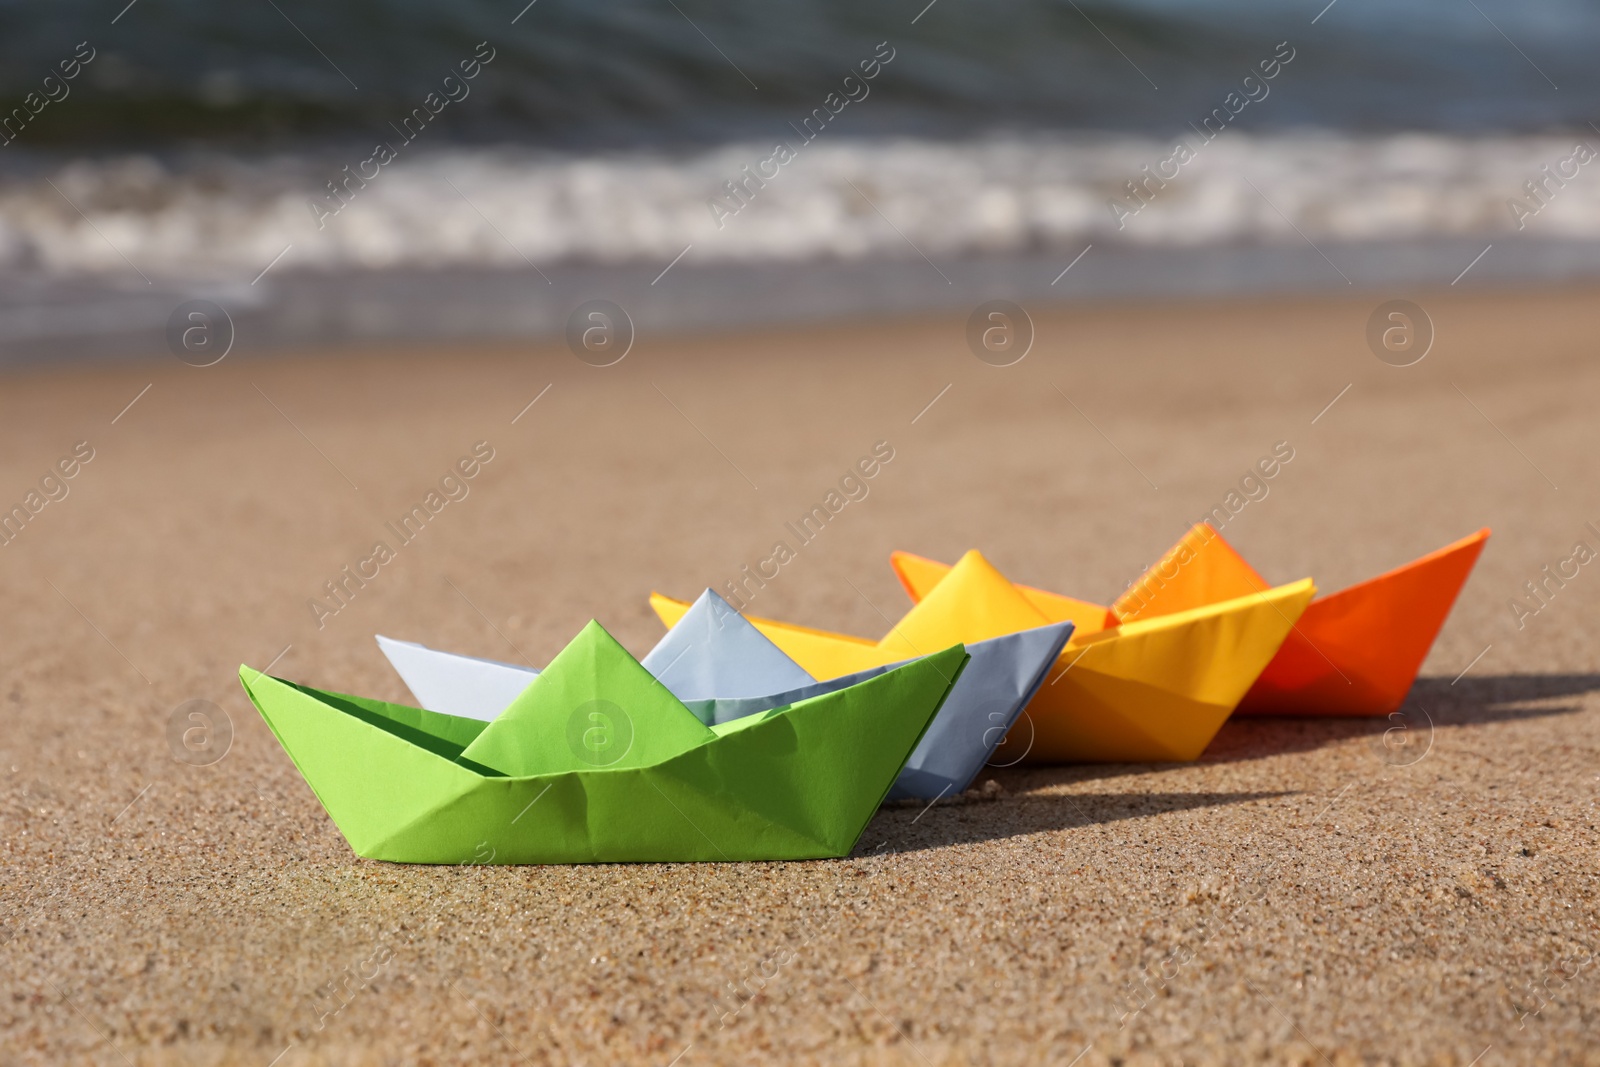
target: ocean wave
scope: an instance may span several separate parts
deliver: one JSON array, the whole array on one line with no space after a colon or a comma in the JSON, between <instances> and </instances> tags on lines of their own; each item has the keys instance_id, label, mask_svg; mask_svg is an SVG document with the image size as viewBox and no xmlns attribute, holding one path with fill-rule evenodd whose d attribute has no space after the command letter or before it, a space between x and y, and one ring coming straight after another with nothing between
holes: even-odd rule
<instances>
[{"instance_id":1,"label":"ocean wave","mask_svg":"<svg viewBox=\"0 0 1600 1067\"><path fill-rule=\"evenodd\" d=\"M1189 131L1193 158L1159 185L1147 180L1173 153L1175 140L1125 136L1015 135L964 140L791 138L794 160L773 170L773 142L742 141L694 152L643 151L566 155L497 147L405 147L377 171L361 168L371 155L162 158L146 155L45 164L0 179L0 269L56 276L137 270L150 277L249 280L271 262L280 270L559 266L564 263L665 265L681 254L698 263L781 263L926 257L943 260L1109 245L1295 244L1481 235L1487 240L1526 231L1543 238L1600 238L1600 163L1574 163L1575 145L1600 144L1594 134L1463 137L1441 135L1255 134L1229 128L1209 142Z\"/></svg>"}]
</instances>

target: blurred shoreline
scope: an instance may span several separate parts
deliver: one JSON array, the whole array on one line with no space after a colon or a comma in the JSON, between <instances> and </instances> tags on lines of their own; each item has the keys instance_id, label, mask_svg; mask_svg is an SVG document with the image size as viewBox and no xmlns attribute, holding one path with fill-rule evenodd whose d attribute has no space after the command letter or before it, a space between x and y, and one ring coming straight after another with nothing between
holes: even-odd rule
<instances>
[{"instance_id":1,"label":"blurred shoreline","mask_svg":"<svg viewBox=\"0 0 1600 1067\"><path fill-rule=\"evenodd\" d=\"M626 309L639 330L683 334L957 310L994 298L1043 306L1090 301L1252 296L1360 289L1389 292L1427 286L1558 284L1600 278L1600 179L1574 161L1575 145L1592 159L1600 133L1539 136L1221 132L1178 173L1156 180L1150 167L1171 142L1127 135L998 134L970 140L852 138L827 129L778 175L749 171L758 141L692 151L564 154L509 147L438 147L391 163L353 189L319 181L338 164L320 155L135 154L83 159L17 154L0 177L0 364L163 353L166 320L183 301L209 299L228 312L244 347L263 350L340 341L556 337L578 304L603 297ZM335 215L321 186L344 192Z\"/></svg>"},{"instance_id":2,"label":"blurred shoreline","mask_svg":"<svg viewBox=\"0 0 1600 1067\"><path fill-rule=\"evenodd\" d=\"M678 264L662 275L656 266L567 266L546 271L483 269L275 272L255 283L140 283L137 278L54 280L0 273L0 369L172 358L167 329L177 306L196 299L212 301L227 313L234 355L262 355L369 342L435 343L558 340L578 307L600 298L626 310L635 336L683 337L780 331L847 322L879 323L930 314L966 314L985 300L1013 300L1035 315L1057 308L1120 305L1132 308L1187 301L1269 302L1308 296L1417 297L1425 292L1551 290L1600 284L1600 242L1520 239L1483 242L1474 237L1418 242L1177 248L1088 247L1075 253L941 261L914 259L783 264Z\"/></svg>"},{"instance_id":3,"label":"blurred shoreline","mask_svg":"<svg viewBox=\"0 0 1600 1067\"><path fill-rule=\"evenodd\" d=\"M629 0L600 8L557 0L512 11L386 0L378 17L324 8L293 24L275 10L218 13L184 0L178 27L131 16L96 32L92 65L0 151L0 365L165 355L169 320L186 301L211 300L243 353L343 342L556 338L577 306L601 298L622 307L644 335L686 335L957 311L997 298L1031 307L1369 290L1395 296L1417 288L1573 284L1600 277L1599 79L1587 56L1600 14L1572 0L1531 12L1507 1L1400 0L1381 9L1281 6L1258 0L1109 0L1066 6L1021 0L1003 18L943 5L913 11L859 10L832 0L789 0L758 13L714 0L685 11ZM0 92L32 93L39 63L87 34L66 11L20 21L0 38ZM406 114L430 131L412 148Z\"/></svg>"}]
</instances>

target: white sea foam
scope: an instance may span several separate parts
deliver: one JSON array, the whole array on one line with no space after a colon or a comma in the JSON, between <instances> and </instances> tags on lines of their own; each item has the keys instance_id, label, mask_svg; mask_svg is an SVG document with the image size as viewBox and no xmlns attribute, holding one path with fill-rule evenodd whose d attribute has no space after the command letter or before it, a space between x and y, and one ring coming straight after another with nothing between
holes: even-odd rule
<instances>
[{"instance_id":1,"label":"white sea foam","mask_svg":"<svg viewBox=\"0 0 1600 1067\"><path fill-rule=\"evenodd\" d=\"M1527 232L1545 238L1600 238L1600 165L1585 166L1561 185L1546 181L1541 205L1530 199L1525 185L1570 156L1579 141L1600 146L1600 135L1494 136L1300 134L1257 136L1231 129L1196 149L1196 157L1163 187L1146 186L1147 204L1120 219L1111 202L1137 207L1125 184L1172 154L1173 142L1150 138L1001 136L960 143L907 139L864 141L819 137L762 187L747 186L748 206L719 224L708 202L724 194L723 184L773 154L769 143L740 143L689 154L653 152L563 157L515 148L446 148L401 155L319 228L310 202L330 203L324 181L349 160L299 157L164 162L144 156L84 161L0 179L0 268L58 276L126 271L130 262L148 276L247 282L290 245L275 270L554 266L566 262L665 265L692 244L688 262L772 263L927 256L936 260L1059 249L1073 253L1087 243L1140 246L1375 241L1480 235L1489 240L1518 232L1513 199L1540 210L1523 219Z\"/></svg>"}]
</instances>

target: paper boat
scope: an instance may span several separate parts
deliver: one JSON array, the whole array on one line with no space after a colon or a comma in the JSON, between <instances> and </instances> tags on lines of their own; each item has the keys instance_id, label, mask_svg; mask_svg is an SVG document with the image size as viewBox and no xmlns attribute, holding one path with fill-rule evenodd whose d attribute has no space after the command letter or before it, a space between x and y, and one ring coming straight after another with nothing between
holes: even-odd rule
<instances>
[{"instance_id":1,"label":"paper boat","mask_svg":"<svg viewBox=\"0 0 1600 1067\"><path fill-rule=\"evenodd\" d=\"M355 852L365 858L412 863L546 863L777 860L836 857L848 854L967 663L965 650L954 646L844 689L716 727L705 726L596 623L591 623L490 723L304 687L241 668L244 688Z\"/></svg>"},{"instance_id":2,"label":"paper boat","mask_svg":"<svg viewBox=\"0 0 1600 1067\"><path fill-rule=\"evenodd\" d=\"M1313 601L1238 709L1240 714L1289 714L1385 716L1401 707L1426 657L1491 533L1487 528L1389 572ZM1119 617L1147 619L1267 587L1267 583L1209 523L1194 527L1112 606Z\"/></svg>"},{"instance_id":3,"label":"paper boat","mask_svg":"<svg viewBox=\"0 0 1600 1067\"><path fill-rule=\"evenodd\" d=\"M802 689L816 681L733 609L723 598L708 588L684 619L639 662L682 702L753 698ZM377 635L377 644L424 710L490 721L510 705L539 673L537 669L432 649L424 645Z\"/></svg>"},{"instance_id":4,"label":"paper boat","mask_svg":"<svg viewBox=\"0 0 1600 1067\"><path fill-rule=\"evenodd\" d=\"M968 552L955 567L896 552L895 567L918 603L880 642L762 619L750 620L807 671L821 678L858 670L876 660L950 640L973 641L1043 625L1073 622L1078 626L1006 743L1006 762L1131 762L1192 760L1198 757L1287 635L1316 590L1309 580L1162 618L1117 626L1106 607L1044 594L1036 599L1006 580L979 552ZM650 602L669 625L684 608L683 603L656 595Z\"/></svg>"},{"instance_id":5,"label":"paper boat","mask_svg":"<svg viewBox=\"0 0 1600 1067\"><path fill-rule=\"evenodd\" d=\"M709 588L693 605L682 604L670 631L641 662L705 724L716 726L863 682L909 660L892 652L862 669L820 683ZM1035 691L1072 631L1071 623L1047 626L970 645L967 668L891 789L889 799L931 799L968 788ZM379 637L380 646L425 709L490 720L508 706L538 674L536 670L433 650L417 644Z\"/></svg>"}]
</instances>

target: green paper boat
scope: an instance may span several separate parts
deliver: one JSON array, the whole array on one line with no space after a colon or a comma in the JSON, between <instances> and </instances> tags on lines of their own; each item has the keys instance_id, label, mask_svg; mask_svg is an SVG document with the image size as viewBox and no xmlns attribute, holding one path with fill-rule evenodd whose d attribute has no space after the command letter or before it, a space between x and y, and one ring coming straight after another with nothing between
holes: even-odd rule
<instances>
[{"instance_id":1,"label":"green paper boat","mask_svg":"<svg viewBox=\"0 0 1600 1067\"><path fill-rule=\"evenodd\" d=\"M243 687L354 851L369 859L416 863L563 863L781 860L842 857L850 852L963 669L968 656L959 645L839 690L714 727L706 727L598 624L591 621L506 710L490 723L314 689L241 668Z\"/></svg>"}]
</instances>

